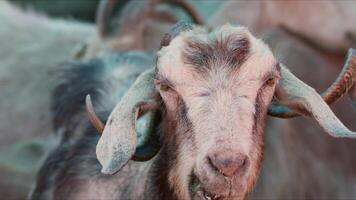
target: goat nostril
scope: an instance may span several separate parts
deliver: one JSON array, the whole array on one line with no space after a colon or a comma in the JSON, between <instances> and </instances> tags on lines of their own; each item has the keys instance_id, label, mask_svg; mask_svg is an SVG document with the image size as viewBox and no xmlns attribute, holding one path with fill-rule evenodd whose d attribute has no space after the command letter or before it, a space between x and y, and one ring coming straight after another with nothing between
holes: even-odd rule
<instances>
[{"instance_id":1,"label":"goat nostril","mask_svg":"<svg viewBox=\"0 0 356 200\"><path fill-rule=\"evenodd\" d=\"M234 156L228 157L220 157L216 154L212 155L214 156L208 156L208 161L212 168L221 174L227 177L231 177L235 175L237 173L242 174L246 171L247 167L249 161L247 156L242 154L238 154Z\"/></svg>"},{"instance_id":2,"label":"goat nostril","mask_svg":"<svg viewBox=\"0 0 356 200\"><path fill-rule=\"evenodd\" d=\"M240 160L239 165L243 166L246 162L246 158L244 158Z\"/></svg>"},{"instance_id":3,"label":"goat nostril","mask_svg":"<svg viewBox=\"0 0 356 200\"><path fill-rule=\"evenodd\" d=\"M240 162L240 166L241 168L245 166L246 164L247 166L248 159L247 161L247 156L243 158L242 158Z\"/></svg>"}]
</instances>

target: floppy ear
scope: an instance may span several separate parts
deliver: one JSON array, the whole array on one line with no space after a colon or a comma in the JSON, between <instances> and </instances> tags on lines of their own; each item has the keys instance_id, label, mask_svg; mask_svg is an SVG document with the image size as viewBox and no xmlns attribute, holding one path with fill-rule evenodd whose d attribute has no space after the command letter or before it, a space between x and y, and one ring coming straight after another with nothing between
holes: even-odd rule
<instances>
[{"instance_id":1,"label":"floppy ear","mask_svg":"<svg viewBox=\"0 0 356 200\"><path fill-rule=\"evenodd\" d=\"M272 104L269 109L269 112L274 114L278 113L277 117L285 117L298 116L298 114L306 116L313 117L326 132L332 136L337 137L345 137L356 138L356 133L351 131L344 126L342 122L338 119L324 100L315 90L300 80L295 76L283 65L281 65L281 79L276 89L275 96L278 103L276 104ZM350 88L346 89L346 93ZM351 79L355 80L354 78Z\"/></svg>"},{"instance_id":2,"label":"floppy ear","mask_svg":"<svg viewBox=\"0 0 356 200\"><path fill-rule=\"evenodd\" d=\"M122 168L132 157L135 153L137 144L136 121L140 116L149 111L157 108L157 104L154 100L155 89L153 84L154 68L152 68L142 73L114 109L110 115L105 126L101 137L97 145L96 150L97 157L102 166L102 173L109 174L113 174ZM153 143L157 145L151 148L148 156L150 156L158 151L157 148L158 144L157 141L153 142ZM151 143L149 144L143 144L142 146L148 146L152 145L152 139L146 139L146 143ZM157 139L159 137L153 137ZM148 130L149 132L153 130Z\"/></svg>"},{"instance_id":3,"label":"floppy ear","mask_svg":"<svg viewBox=\"0 0 356 200\"><path fill-rule=\"evenodd\" d=\"M325 102L329 105L337 101L342 97L348 93L349 93L353 105L356 105L356 88L355 84L356 80L356 49L349 49L346 59L345 63L342 70L338 76L335 81L326 91L321 94L321 96ZM300 116L300 114L293 110L285 106L280 104L277 102L273 102L269 108L268 114L275 117L284 118L290 118ZM286 88L288 85L287 79L292 79L288 82L291 84L296 84L293 80L298 78L291 74L291 76L285 75L285 77L282 77L281 84L279 85L281 90L277 88L276 92L277 96L283 94L283 82ZM282 71L287 69L284 65ZM299 112L303 112L301 109Z\"/></svg>"},{"instance_id":4,"label":"floppy ear","mask_svg":"<svg viewBox=\"0 0 356 200\"><path fill-rule=\"evenodd\" d=\"M99 131L103 129L102 135L97 145L96 150L97 157L102 166L102 173L109 174L113 174L119 170L131 159L141 161L147 160L153 157L159 150L160 144L156 129L159 120L159 116L156 112L148 115L148 120L151 124L147 130L142 135L142 144L137 146L136 122L139 117L149 111L153 111L159 107L159 106L155 98L156 91L154 85L155 68L151 68L140 75L111 113L104 128L102 126L98 119L94 114L93 109L90 102L87 102L87 109L91 120L93 124ZM170 32L166 34L162 41L162 46L167 46L173 38L177 36L181 31L193 29L188 23L180 22L173 27Z\"/></svg>"}]
</instances>

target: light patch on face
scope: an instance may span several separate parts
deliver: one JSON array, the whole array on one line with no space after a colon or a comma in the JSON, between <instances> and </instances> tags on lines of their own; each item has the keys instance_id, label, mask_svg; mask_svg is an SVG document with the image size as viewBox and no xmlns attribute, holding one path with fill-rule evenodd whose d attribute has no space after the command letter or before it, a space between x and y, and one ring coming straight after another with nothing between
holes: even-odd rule
<instances>
[{"instance_id":1,"label":"light patch on face","mask_svg":"<svg viewBox=\"0 0 356 200\"><path fill-rule=\"evenodd\" d=\"M183 63L182 56L182 49L184 48L185 44L183 37L179 36L177 37L171 41L170 45L166 47L164 47L157 53L158 57L157 66L158 70L162 76L167 78L170 80L172 80L175 85L184 86L189 85L189 83L185 80L193 79L194 75L188 68L184 67L185 64Z\"/></svg>"}]
</instances>

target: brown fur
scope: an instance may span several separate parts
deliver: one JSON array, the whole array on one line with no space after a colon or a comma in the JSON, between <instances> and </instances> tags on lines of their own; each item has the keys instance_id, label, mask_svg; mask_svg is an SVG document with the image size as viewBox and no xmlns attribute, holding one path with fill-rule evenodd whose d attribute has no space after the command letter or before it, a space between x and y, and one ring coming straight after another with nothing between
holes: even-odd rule
<instances>
[{"instance_id":1,"label":"brown fur","mask_svg":"<svg viewBox=\"0 0 356 200\"><path fill-rule=\"evenodd\" d=\"M226 67L227 66L232 68L233 70L243 64L247 58L249 53L249 42L247 38L234 38L234 35L230 35L225 38L221 37L215 38L211 43L207 43L203 41L198 41L194 38L191 40L187 39L187 46L183 54L184 63L197 68L198 71L209 70L209 67L216 66Z\"/></svg>"}]
</instances>

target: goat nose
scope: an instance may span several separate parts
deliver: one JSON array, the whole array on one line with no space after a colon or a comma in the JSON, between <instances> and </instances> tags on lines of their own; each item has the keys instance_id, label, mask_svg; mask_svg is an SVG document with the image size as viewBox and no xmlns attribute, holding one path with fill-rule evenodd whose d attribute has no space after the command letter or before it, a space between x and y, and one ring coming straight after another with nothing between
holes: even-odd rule
<instances>
[{"instance_id":1,"label":"goat nose","mask_svg":"<svg viewBox=\"0 0 356 200\"><path fill-rule=\"evenodd\" d=\"M218 154L211 154L213 155L207 157L211 166L218 172L226 177L231 177L235 175L236 173L243 174L246 170L249 163L248 157L244 154L238 154L231 156L225 156Z\"/></svg>"}]
</instances>

